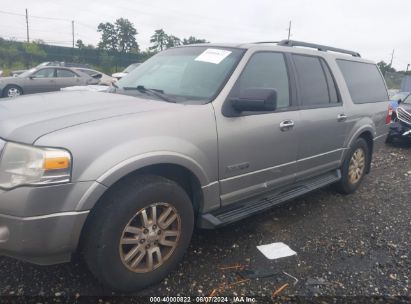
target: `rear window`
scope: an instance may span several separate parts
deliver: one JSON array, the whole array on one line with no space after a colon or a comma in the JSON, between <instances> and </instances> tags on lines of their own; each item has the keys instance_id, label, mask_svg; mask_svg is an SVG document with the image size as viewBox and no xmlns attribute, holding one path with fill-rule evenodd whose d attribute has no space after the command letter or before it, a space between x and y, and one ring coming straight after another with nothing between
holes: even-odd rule
<instances>
[{"instance_id":1,"label":"rear window","mask_svg":"<svg viewBox=\"0 0 411 304\"><path fill-rule=\"evenodd\" d=\"M356 103L369 103L387 101L388 97L387 91L382 77L376 65L367 63L357 62L339 59L336 60L342 72L353 102Z\"/></svg>"}]
</instances>

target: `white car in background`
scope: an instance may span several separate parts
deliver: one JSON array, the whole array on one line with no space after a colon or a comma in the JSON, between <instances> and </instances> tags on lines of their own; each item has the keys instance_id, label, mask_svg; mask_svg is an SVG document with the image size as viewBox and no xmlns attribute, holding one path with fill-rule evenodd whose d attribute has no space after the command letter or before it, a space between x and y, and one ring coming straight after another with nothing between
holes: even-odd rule
<instances>
[{"instance_id":1,"label":"white car in background","mask_svg":"<svg viewBox=\"0 0 411 304\"><path fill-rule=\"evenodd\" d=\"M114 81L115 83L116 79L108 75L98 71L88 68L74 68L77 70L89 75L89 76L93 77L95 75L99 74L103 75L101 76L99 84L101 85L110 86Z\"/></svg>"},{"instance_id":2,"label":"white car in background","mask_svg":"<svg viewBox=\"0 0 411 304\"><path fill-rule=\"evenodd\" d=\"M116 73L112 74L112 77L117 78L115 79L119 80L124 77L129 73L139 66L142 63L134 63L130 65L127 68L121 72Z\"/></svg>"}]
</instances>

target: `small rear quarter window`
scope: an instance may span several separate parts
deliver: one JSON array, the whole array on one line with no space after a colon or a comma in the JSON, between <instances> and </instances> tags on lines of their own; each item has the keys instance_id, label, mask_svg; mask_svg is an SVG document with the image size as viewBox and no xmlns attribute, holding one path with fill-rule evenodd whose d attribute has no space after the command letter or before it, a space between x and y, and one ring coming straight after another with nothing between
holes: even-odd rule
<instances>
[{"instance_id":1,"label":"small rear quarter window","mask_svg":"<svg viewBox=\"0 0 411 304\"><path fill-rule=\"evenodd\" d=\"M348 88L351 98L354 103L370 103L387 101L389 99L384 81L376 65L374 64L338 59L337 60L338 65L342 73Z\"/></svg>"}]
</instances>

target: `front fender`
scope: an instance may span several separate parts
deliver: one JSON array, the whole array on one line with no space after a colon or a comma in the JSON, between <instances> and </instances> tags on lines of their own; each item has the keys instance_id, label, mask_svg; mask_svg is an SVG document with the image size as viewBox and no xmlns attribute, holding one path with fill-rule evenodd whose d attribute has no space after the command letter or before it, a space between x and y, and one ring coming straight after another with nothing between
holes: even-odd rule
<instances>
[{"instance_id":1,"label":"front fender","mask_svg":"<svg viewBox=\"0 0 411 304\"><path fill-rule=\"evenodd\" d=\"M77 206L75 210L88 210L92 209L98 200L104 193L109 188L122 178L127 175L138 170L151 165L166 164L170 164L182 166L191 172L199 181L201 185L207 185L210 183L206 173L196 161L185 155L178 153L167 151L155 151L157 152L146 153L130 158L119 163L101 175L83 197Z\"/></svg>"}]
</instances>

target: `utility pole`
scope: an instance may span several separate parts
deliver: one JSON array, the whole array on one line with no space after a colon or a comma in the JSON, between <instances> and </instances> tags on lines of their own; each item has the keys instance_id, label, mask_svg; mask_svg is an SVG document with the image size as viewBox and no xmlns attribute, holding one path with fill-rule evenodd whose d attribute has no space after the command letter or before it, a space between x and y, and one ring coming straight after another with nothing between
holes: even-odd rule
<instances>
[{"instance_id":1,"label":"utility pole","mask_svg":"<svg viewBox=\"0 0 411 304\"><path fill-rule=\"evenodd\" d=\"M406 73L408 73L409 68L410 64L407 64Z\"/></svg>"},{"instance_id":2,"label":"utility pole","mask_svg":"<svg viewBox=\"0 0 411 304\"><path fill-rule=\"evenodd\" d=\"M27 37L27 43L31 42L30 41L29 36L29 29L28 16L28 12L27 8L25 9L26 15L26 21Z\"/></svg>"},{"instance_id":3,"label":"utility pole","mask_svg":"<svg viewBox=\"0 0 411 304\"><path fill-rule=\"evenodd\" d=\"M290 40L291 32L291 26L292 22L290 19L289 23L288 34L288 40Z\"/></svg>"},{"instance_id":4,"label":"utility pole","mask_svg":"<svg viewBox=\"0 0 411 304\"><path fill-rule=\"evenodd\" d=\"M392 64L393 62L395 49L393 49L391 57L390 66L391 68L392 66Z\"/></svg>"},{"instance_id":5,"label":"utility pole","mask_svg":"<svg viewBox=\"0 0 411 304\"><path fill-rule=\"evenodd\" d=\"M72 46L74 50L75 45L74 38L75 40L74 35L74 20L72 20Z\"/></svg>"}]
</instances>

